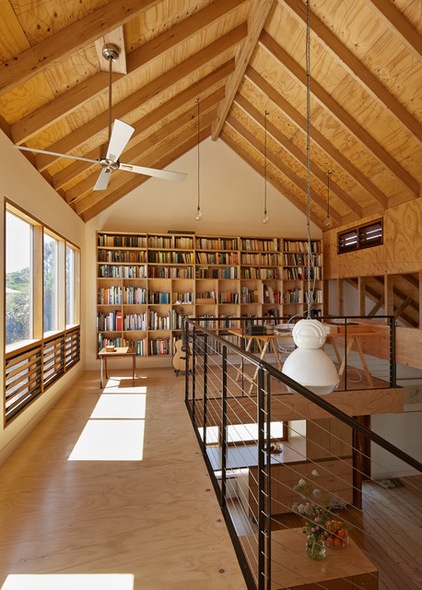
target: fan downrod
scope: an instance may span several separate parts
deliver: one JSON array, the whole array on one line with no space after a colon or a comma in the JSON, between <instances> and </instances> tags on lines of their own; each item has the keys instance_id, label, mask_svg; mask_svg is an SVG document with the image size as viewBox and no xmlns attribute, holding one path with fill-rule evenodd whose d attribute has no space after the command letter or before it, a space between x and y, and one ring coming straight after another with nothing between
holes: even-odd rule
<instances>
[{"instance_id":1,"label":"fan downrod","mask_svg":"<svg viewBox=\"0 0 422 590\"><path fill-rule=\"evenodd\" d=\"M103 46L102 53L103 57L108 61L113 61L113 62L118 60L120 55L120 51L118 47L114 44L110 43L108 43Z\"/></svg>"}]
</instances>

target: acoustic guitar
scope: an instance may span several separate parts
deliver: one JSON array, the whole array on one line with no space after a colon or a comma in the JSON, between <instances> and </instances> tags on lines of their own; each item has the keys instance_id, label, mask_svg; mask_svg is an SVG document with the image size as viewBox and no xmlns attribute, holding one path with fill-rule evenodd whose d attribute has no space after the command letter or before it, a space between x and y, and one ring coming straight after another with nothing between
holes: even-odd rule
<instances>
[{"instance_id":1,"label":"acoustic guitar","mask_svg":"<svg viewBox=\"0 0 422 590\"><path fill-rule=\"evenodd\" d=\"M188 357L191 353L191 348L186 342L184 330L182 330L182 338L177 340L174 345L175 351L172 360L172 365L176 373L177 377L180 371L186 372L187 368L188 361ZM179 307L177 311L178 315L184 316L184 311L183 307Z\"/></svg>"}]
</instances>

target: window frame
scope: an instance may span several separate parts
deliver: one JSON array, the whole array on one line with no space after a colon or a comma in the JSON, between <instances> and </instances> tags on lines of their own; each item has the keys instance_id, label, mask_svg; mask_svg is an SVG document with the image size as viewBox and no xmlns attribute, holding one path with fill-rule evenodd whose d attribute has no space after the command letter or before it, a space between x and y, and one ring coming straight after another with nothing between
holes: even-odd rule
<instances>
[{"instance_id":1,"label":"window frame","mask_svg":"<svg viewBox=\"0 0 422 590\"><path fill-rule=\"evenodd\" d=\"M383 218L353 227L338 233L337 236L337 253L338 255L350 252L353 252L381 245L383 244Z\"/></svg>"},{"instance_id":2,"label":"window frame","mask_svg":"<svg viewBox=\"0 0 422 590\"><path fill-rule=\"evenodd\" d=\"M4 273L4 282L6 282L6 253L7 235L6 219L9 212L32 226L32 265L30 269L32 284L32 338L6 344L6 329L3 334L4 364L4 390L3 394L4 416L4 426L6 426L27 407L80 360L80 248L5 198L4 211L5 224ZM44 333L44 238L45 234L58 241L58 260L57 279L58 301L58 328ZM75 253L73 296L75 300L74 305L77 312L75 316L77 323L66 327L66 309L67 285L66 250L68 245ZM5 303L3 321L6 328L7 303Z\"/></svg>"}]
</instances>

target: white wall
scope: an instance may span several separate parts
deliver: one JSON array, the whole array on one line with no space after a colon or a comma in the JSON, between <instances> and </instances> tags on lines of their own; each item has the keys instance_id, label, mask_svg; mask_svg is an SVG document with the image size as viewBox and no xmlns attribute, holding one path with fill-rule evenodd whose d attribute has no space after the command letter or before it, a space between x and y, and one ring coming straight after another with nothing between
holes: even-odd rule
<instances>
[{"instance_id":1,"label":"white wall","mask_svg":"<svg viewBox=\"0 0 422 590\"><path fill-rule=\"evenodd\" d=\"M0 288L0 315L4 318L4 212L4 198L8 199L76 245L81 248L81 273L82 281L81 290L84 290L85 254L85 224L80 220L42 177L38 174L19 150L13 147L9 139L0 130L0 217L0 241L2 254L0 258L0 273L2 284ZM38 398L22 415L18 417L4 429L3 403L0 411L2 415L0 430L0 464L23 438L34 426L84 369L84 331L81 327L81 362L56 384L52 385L47 392ZM4 367L4 344L3 339L0 348L0 366ZM0 380L2 392L4 390L4 376L1 370ZM82 314L85 312L82 297Z\"/></svg>"},{"instance_id":2,"label":"white wall","mask_svg":"<svg viewBox=\"0 0 422 590\"><path fill-rule=\"evenodd\" d=\"M189 174L184 182L174 182L152 178L86 224L86 241L88 250L87 267L86 320L88 327L86 360L88 369L97 368L95 322L96 308L95 230L146 232L165 232L169 230L194 231L198 234L261 236L274 236L298 238L307 238L306 216L290 203L282 194L267 183L267 209L271 221L267 224L262 223L263 211L264 179L240 158L221 140L213 141L209 139L200 144L200 185L202 221L195 221L197 202L197 148L193 149L167 168ZM321 239L321 231L311 223L312 238Z\"/></svg>"}]
</instances>

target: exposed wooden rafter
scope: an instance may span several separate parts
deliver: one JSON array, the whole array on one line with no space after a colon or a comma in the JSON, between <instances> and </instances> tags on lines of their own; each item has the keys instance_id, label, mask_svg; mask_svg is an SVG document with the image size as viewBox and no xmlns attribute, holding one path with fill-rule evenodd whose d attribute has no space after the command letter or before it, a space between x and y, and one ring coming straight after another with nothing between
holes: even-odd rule
<instances>
[{"instance_id":1,"label":"exposed wooden rafter","mask_svg":"<svg viewBox=\"0 0 422 590\"><path fill-rule=\"evenodd\" d=\"M263 112L269 111L268 181L300 211L306 212L306 161L305 64L306 0L129 0L124 3L112 0L98 8L102 2L83 3L73 0L62 3L31 3L31 11L18 2L3 1L0 29L0 127L13 144L96 160L105 149L108 136L108 73L97 53L107 38L119 29L119 44L125 47L127 74L112 71L113 115L136 128L122 155L122 161L155 168L168 165L197 144L190 119L193 100L199 96L207 114L200 138L221 139L259 174L264 174L262 159ZM326 170L334 170L331 185L330 216L336 227L374 216L382 216L385 210L422 197L422 121L421 117L422 49L420 22L420 0L335 0L311 1L311 131L312 220L323 229L327 211ZM84 221L92 218L149 178L120 171L114 174L106 191L92 191L99 164L25 151L24 156ZM411 317L412 305L406 305L406 313Z\"/></svg>"}]
</instances>

